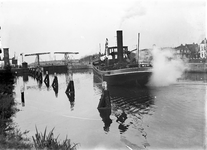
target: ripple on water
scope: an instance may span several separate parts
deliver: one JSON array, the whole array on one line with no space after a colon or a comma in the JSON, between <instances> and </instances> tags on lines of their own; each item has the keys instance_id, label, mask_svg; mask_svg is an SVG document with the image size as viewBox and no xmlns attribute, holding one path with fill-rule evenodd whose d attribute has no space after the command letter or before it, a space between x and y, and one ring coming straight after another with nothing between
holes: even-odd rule
<instances>
[{"instance_id":1,"label":"ripple on water","mask_svg":"<svg viewBox=\"0 0 207 150\"><path fill-rule=\"evenodd\" d=\"M185 84L179 83L179 84L167 86L168 87L160 87L156 88L151 91L156 96L155 103L156 109L153 117L150 121L151 127L149 133L153 133L155 135L159 137L157 140L150 137L151 145L163 146L164 145L171 148L175 146L178 147L202 146L204 139L205 112L204 108L205 104L205 84ZM169 140L171 137L172 141Z\"/></svg>"},{"instance_id":2,"label":"ripple on water","mask_svg":"<svg viewBox=\"0 0 207 150\"><path fill-rule=\"evenodd\" d=\"M170 148L178 148L202 145L203 141L202 137L204 134L204 106L205 84L200 81L189 81L185 82L181 81L176 84L165 87L147 88L116 88L108 87L110 94L112 104L110 129L107 134L103 128L105 124L101 114L97 109L98 102L101 97L102 93L101 83L93 81L93 75L89 74L74 74L75 96L75 104L73 112L70 108L70 102L65 94L65 90L67 86L65 79L65 75L58 75L60 86L58 97L55 97L54 91L51 89L47 91L43 86L41 91L38 89L35 81L31 80L25 85L32 87L25 91L26 104L21 114L19 113L16 120L22 129L28 129L35 132L35 124L42 127L42 130L48 124L52 127L56 127L58 134L63 135L68 134L71 139L81 143L81 148L88 147L94 148L94 144L101 144L106 143L110 146L114 146L114 142L120 147L127 145L133 149L142 149L146 147L161 149ZM21 97L20 92L20 86L24 84L21 82L16 86L17 97ZM50 110L51 113L45 113L33 108L35 107L39 109L46 110ZM118 119L121 115L123 116L119 119Z\"/></svg>"}]
</instances>

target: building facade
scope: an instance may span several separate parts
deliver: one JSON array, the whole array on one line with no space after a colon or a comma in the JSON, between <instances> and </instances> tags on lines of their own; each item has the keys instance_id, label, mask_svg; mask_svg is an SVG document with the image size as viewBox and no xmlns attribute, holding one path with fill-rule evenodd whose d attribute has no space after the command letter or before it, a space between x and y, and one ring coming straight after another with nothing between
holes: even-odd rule
<instances>
[{"instance_id":1,"label":"building facade","mask_svg":"<svg viewBox=\"0 0 207 150\"><path fill-rule=\"evenodd\" d=\"M190 59L188 60L193 59L198 59L199 57L199 45L194 43L192 44L184 44L186 45L181 44L181 45L175 48L177 53L177 55L181 56L180 57L180 58L185 59Z\"/></svg>"},{"instance_id":2,"label":"building facade","mask_svg":"<svg viewBox=\"0 0 207 150\"><path fill-rule=\"evenodd\" d=\"M206 37L200 44L200 49L199 54L200 52L200 58L202 58L203 59L207 57L207 42Z\"/></svg>"}]
</instances>

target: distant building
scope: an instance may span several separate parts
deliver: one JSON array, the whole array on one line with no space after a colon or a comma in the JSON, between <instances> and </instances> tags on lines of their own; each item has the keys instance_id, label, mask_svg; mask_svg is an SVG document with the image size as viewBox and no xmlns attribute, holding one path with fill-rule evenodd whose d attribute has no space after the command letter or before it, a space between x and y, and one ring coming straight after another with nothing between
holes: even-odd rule
<instances>
[{"instance_id":1,"label":"distant building","mask_svg":"<svg viewBox=\"0 0 207 150\"><path fill-rule=\"evenodd\" d=\"M200 58L206 58L207 56L207 42L206 37L200 44L200 53L199 51L200 55Z\"/></svg>"},{"instance_id":2,"label":"distant building","mask_svg":"<svg viewBox=\"0 0 207 150\"><path fill-rule=\"evenodd\" d=\"M186 44L184 45L182 44L174 49L176 49L177 56L178 55L180 56L180 58L185 59L195 59L199 58L199 45L194 43L192 44Z\"/></svg>"}]
</instances>

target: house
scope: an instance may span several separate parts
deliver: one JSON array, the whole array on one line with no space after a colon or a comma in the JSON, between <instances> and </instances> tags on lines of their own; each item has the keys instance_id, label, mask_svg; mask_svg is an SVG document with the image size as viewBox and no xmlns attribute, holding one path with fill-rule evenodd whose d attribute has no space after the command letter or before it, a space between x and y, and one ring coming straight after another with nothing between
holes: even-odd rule
<instances>
[{"instance_id":1,"label":"house","mask_svg":"<svg viewBox=\"0 0 207 150\"><path fill-rule=\"evenodd\" d=\"M192 44L184 44L186 45L181 44L181 45L175 48L177 52L177 55L178 53L181 57L182 58L195 59L199 58L199 45L194 43Z\"/></svg>"},{"instance_id":2,"label":"house","mask_svg":"<svg viewBox=\"0 0 207 150\"><path fill-rule=\"evenodd\" d=\"M202 58L202 59L207 57L207 39L205 38L200 44L200 49L199 54L200 52L200 58Z\"/></svg>"}]
</instances>

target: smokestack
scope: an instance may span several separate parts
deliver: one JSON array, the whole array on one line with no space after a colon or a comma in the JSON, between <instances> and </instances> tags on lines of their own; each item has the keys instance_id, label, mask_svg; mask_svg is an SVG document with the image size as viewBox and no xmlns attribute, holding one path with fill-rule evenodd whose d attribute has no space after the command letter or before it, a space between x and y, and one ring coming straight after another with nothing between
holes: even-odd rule
<instances>
[{"instance_id":1,"label":"smokestack","mask_svg":"<svg viewBox=\"0 0 207 150\"><path fill-rule=\"evenodd\" d=\"M117 42L118 56L118 62L122 62L123 60L123 40L122 31L120 30L118 31L117 32Z\"/></svg>"}]
</instances>

